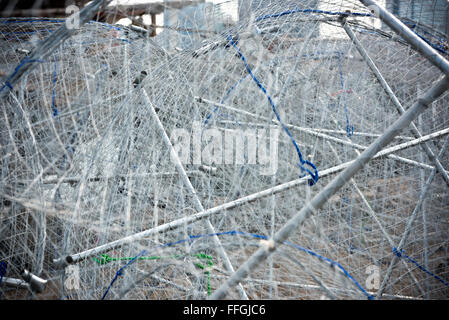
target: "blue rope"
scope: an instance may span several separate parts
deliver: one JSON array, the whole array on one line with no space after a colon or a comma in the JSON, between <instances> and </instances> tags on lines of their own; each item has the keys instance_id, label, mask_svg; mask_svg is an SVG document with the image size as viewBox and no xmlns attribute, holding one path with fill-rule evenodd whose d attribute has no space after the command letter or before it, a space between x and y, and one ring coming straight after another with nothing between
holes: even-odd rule
<instances>
[{"instance_id":1,"label":"blue rope","mask_svg":"<svg viewBox=\"0 0 449 320\"><path fill-rule=\"evenodd\" d=\"M449 288L449 283L437 275L431 272L421 265L416 261L410 257L406 255L402 249L398 250L397 248L393 247L393 252L396 256L400 258L404 258L410 262L414 264L421 270L434 278L439 281L447 287Z\"/></svg>"},{"instance_id":2,"label":"blue rope","mask_svg":"<svg viewBox=\"0 0 449 320\"><path fill-rule=\"evenodd\" d=\"M93 21L89 21L88 24L98 24L108 29L109 29L118 30L116 31L122 30L122 28L118 26L109 24L102 22L91 20Z\"/></svg>"},{"instance_id":3,"label":"blue rope","mask_svg":"<svg viewBox=\"0 0 449 320\"><path fill-rule=\"evenodd\" d=\"M56 105L56 96L55 89L56 91L57 73L57 62L55 57L54 71L53 76L53 83L52 100L52 104L53 116L57 116L58 115L58 111L55 105Z\"/></svg>"},{"instance_id":4,"label":"blue rope","mask_svg":"<svg viewBox=\"0 0 449 320\"><path fill-rule=\"evenodd\" d=\"M258 239L268 240L270 238L268 236L245 232L234 230L229 231L195 235L189 235L189 237L185 239L180 240L157 246L153 249L168 247L187 242L192 242L192 240L197 239L216 236L222 236L227 235L234 236L238 235L250 237ZM320 260L328 262L332 267L337 266L343 273L347 278L351 280L364 295L370 300L374 300L374 297L367 292L349 273L346 269L337 262L330 259L326 257L320 255L311 250L307 249L286 240L283 244L297 249L317 258Z\"/></svg>"},{"instance_id":5,"label":"blue rope","mask_svg":"<svg viewBox=\"0 0 449 320\"><path fill-rule=\"evenodd\" d=\"M415 35L416 34L428 44L433 48L438 51L446 55L447 56L449 56L449 52L445 51L441 44L440 46L433 43L427 39L416 32L414 31Z\"/></svg>"},{"instance_id":6,"label":"blue rope","mask_svg":"<svg viewBox=\"0 0 449 320\"><path fill-rule=\"evenodd\" d=\"M6 274L6 270L7 266L6 262L2 261L0 263L0 286L3 280L4 275ZM2 292L0 292L0 300L2 296Z\"/></svg>"},{"instance_id":7,"label":"blue rope","mask_svg":"<svg viewBox=\"0 0 449 320\"><path fill-rule=\"evenodd\" d=\"M367 292L349 273L346 269L337 262L330 259L326 257L320 255L310 250L300 247L295 244L287 241L283 243L293 247L294 247L311 255L318 258L319 259L328 262L332 267L336 266L343 272L345 276L353 282L364 294L370 300L374 300L374 297Z\"/></svg>"},{"instance_id":8,"label":"blue rope","mask_svg":"<svg viewBox=\"0 0 449 320\"><path fill-rule=\"evenodd\" d=\"M223 97L220 102L220 104L223 104L233 90L246 78L248 74L246 74L241 78L232 86L227 91ZM204 126L206 126L210 119L213 115L217 111L219 107L217 106L215 106L214 110L207 116L204 122ZM237 121L238 125L241 125L238 123Z\"/></svg>"},{"instance_id":9,"label":"blue rope","mask_svg":"<svg viewBox=\"0 0 449 320\"><path fill-rule=\"evenodd\" d=\"M319 178L318 171L315 165L311 162L303 159L302 154L294 138L288 129L282 121L275 105L270 95L268 94L266 89L253 73L247 62L245 57L239 48L234 41L231 35L226 38L230 43L236 50L238 54L243 62L245 66L247 71L257 85L265 95L267 98L277 119L291 140L296 149L300 161L298 164L302 172L306 172L312 177L308 181L310 186L313 186L317 182ZM313 168L314 173L309 169L304 166L307 165Z\"/></svg>"},{"instance_id":10,"label":"blue rope","mask_svg":"<svg viewBox=\"0 0 449 320\"><path fill-rule=\"evenodd\" d=\"M127 263L117 271L113 279L102 297L101 300L104 300L106 296L112 287L114 283L118 278L118 277L122 275L122 271L131 264L137 260L137 258L147 253L146 252L144 249L143 251L136 256Z\"/></svg>"},{"instance_id":11,"label":"blue rope","mask_svg":"<svg viewBox=\"0 0 449 320\"><path fill-rule=\"evenodd\" d=\"M440 43L441 44L435 44L414 30L417 26L416 24L413 24L407 21L401 21L405 24L417 35L428 44L438 51L444 54L449 56L449 52L445 51L444 47L441 43L445 41L444 38L439 38L434 35L433 34L426 31L427 30L422 30L422 32L428 35L433 38L437 39Z\"/></svg>"},{"instance_id":12,"label":"blue rope","mask_svg":"<svg viewBox=\"0 0 449 320\"><path fill-rule=\"evenodd\" d=\"M346 128L347 136L350 137L353 135L354 129L353 125L350 124L349 119L348 111L345 92L343 75L341 61L341 54L339 53L337 54L338 60L339 70L340 82L342 90L342 94L344 103L344 108L346 120Z\"/></svg>"},{"instance_id":13,"label":"blue rope","mask_svg":"<svg viewBox=\"0 0 449 320\"><path fill-rule=\"evenodd\" d=\"M368 17L372 16L372 15L368 13L348 12L338 12L326 11L315 9L302 9L296 8L296 9L284 11L279 13L269 14L256 18L255 21L256 22L267 19L274 18L282 17L283 16L298 13L311 13L316 14L337 15L344 15L357 16Z\"/></svg>"},{"instance_id":14,"label":"blue rope","mask_svg":"<svg viewBox=\"0 0 449 320\"><path fill-rule=\"evenodd\" d=\"M315 9L300 9L296 8L296 9L284 11L279 13L269 14L256 18L255 21L256 22L267 19L281 17L287 15L298 13L324 14L329 15L344 15L355 16L368 17L372 17L372 14L367 13L351 12L339 12L327 11ZM432 47L438 51L446 55L449 55L449 52L445 51L443 46L434 44L423 36L414 31L412 31L416 34ZM428 34L432 37L437 38L433 34L423 31ZM410 28L412 29L416 27L416 24L413 24ZM411 25L410 23L404 20L403 23Z\"/></svg>"},{"instance_id":15,"label":"blue rope","mask_svg":"<svg viewBox=\"0 0 449 320\"><path fill-rule=\"evenodd\" d=\"M39 62L40 63L44 62L43 60L37 59L31 59L25 58L15 69L14 71L8 78L5 82L3 86L0 88L0 92L2 92L5 87L7 87L12 90L13 88L9 81L13 78L22 67L27 63Z\"/></svg>"}]
</instances>

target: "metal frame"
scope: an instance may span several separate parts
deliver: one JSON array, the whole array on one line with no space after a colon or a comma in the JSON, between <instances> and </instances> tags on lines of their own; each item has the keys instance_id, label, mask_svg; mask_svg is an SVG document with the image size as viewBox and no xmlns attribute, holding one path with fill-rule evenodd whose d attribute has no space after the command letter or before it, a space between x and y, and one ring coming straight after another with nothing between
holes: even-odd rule
<instances>
[{"instance_id":1,"label":"metal frame","mask_svg":"<svg viewBox=\"0 0 449 320\"><path fill-rule=\"evenodd\" d=\"M69 264L76 263L86 259L144 238L156 234L167 231L176 229L185 225L196 222L209 217L209 216L242 206L256 200L271 196L307 183L309 177L303 177L269 188L205 210L199 212L189 216L175 220L141 232L130 235L125 237L66 257L53 260L55 268L63 268ZM418 143L423 140L415 139L415 140L385 149L384 149L373 156L372 159L376 159L390 154L394 152ZM351 166L355 159L327 169L321 170L320 175L321 178L335 174ZM24 206L34 209L38 209L34 203L26 199L14 198L7 196L8 200L20 202ZM422 164L421 168L430 170L434 169L434 167ZM50 209L40 208L44 211L49 211ZM429 139L429 135L422 138L427 138Z\"/></svg>"},{"instance_id":2,"label":"metal frame","mask_svg":"<svg viewBox=\"0 0 449 320\"><path fill-rule=\"evenodd\" d=\"M444 58L434 49L412 31L408 27L392 14L372 0L359 0L363 4L383 22L389 26L393 31L401 37L416 50L422 54L428 60L437 67L447 76L449 76L449 62Z\"/></svg>"},{"instance_id":3,"label":"metal frame","mask_svg":"<svg viewBox=\"0 0 449 320\"><path fill-rule=\"evenodd\" d=\"M368 147L361 146L302 127L302 131L333 141L338 141L364 151L354 160L322 171L321 177L342 171L293 217L244 263L235 273L232 265L218 238L214 237L218 247L218 251L224 260L226 268L233 274L212 294L211 299L221 299L225 297L229 289L238 284L241 296L247 300L247 296L241 284L249 274L271 255L305 221L325 204L331 196L351 180L359 193L360 190L351 178L372 159L382 156L389 156L395 159L417 164L417 162L391 155L392 152L411 146L423 143L424 150L435 165L435 168L418 162L420 167L432 170L422 191L416 206L408 222L406 230L398 246L399 250L403 246L409 234L410 230L437 170L441 173L449 186L449 177L438 158L449 145L449 137L446 141L437 158L425 142L435 137L434 134L423 137L412 121L449 88L449 62L440 55L394 16L371 0L359 0L366 6L379 13L379 18L444 73L445 77L417 101L412 107L405 111L395 95L351 30L345 23L343 27L391 99L401 115L391 126ZM54 260L55 266L62 268L72 263L76 263L89 257L157 233L177 228L207 218L207 226L211 232L216 233L208 218L213 214L237 207L259 198L270 196L306 183L308 178L297 179L227 203L210 209L204 209L178 157L176 167L193 199L198 213L171 222L64 258ZM35 61L46 58L62 42L70 37L75 32L64 25L48 38L16 68L17 72L10 75L7 87L12 88L22 76L36 67ZM405 128L411 125L416 139L387 149L383 149ZM96 0L80 12L80 25L85 23L104 5L111 1ZM142 90L143 96L167 146L174 152L173 147L146 93ZM387 273L378 292L378 298L382 295L398 257L394 255ZM1 90L0 99L5 96L8 90ZM386 232L382 229L390 243L391 241Z\"/></svg>"},{"instance_id":4,"label":"metal frame","mask_svg":"<svg viewBox=\"0 0 449 320\"><path fill-rule=\"evenodd\" d=\"M278 245L282 245L294 231L319 209L361 169L380 151L398 135L400 131L406 127L435 100L446 91L449 89L449 79L446 77L441 80L421 98L396 121L392 124L382 136L377 139L343 171L294 216L274 235L269 246L264 246L259 249L224 283L217 289L211 297L211 299L222 299L226 297L228 290L244 279L256 268L270 256L276 249Z\"/></svg>"},{"instance_id":5,"label":"metal frame","mask_svg":"<svg viewBox=\"0 0 449 320\"><path fill-rule=\"evenodd\" d=\"M175 162L175 166L182 179L183 183L192 197L197 211L202 212L204 208L181 162L175 150L153 105L144 88L141 90L144 101L147 106L154 121L161 135L164 142L169 149L171 157ZM234 272L234 269L229 258L222 245L217 235L213 235L213 239L217 247L217 252L223 259L226 269L230 272ZM242 285L239 283L238 290L242 298L248 301L248 297ZM206 225L210 233L216 233L215 229L208 218L206 220Z\"/></svg>"},{"instance_id":6,"label":"metal frame","mask_svg":"<svg viewBox=\"0 0 449 320\"><path fill-rule=\"evenodd\" d=\"M373 61L370 57L365 49L352 30L346 22L346 18L342 21L342 25L347 34L352 41L367 64L373 73L376 77L383 88L401 115L406 111L396 96L391 88L386 81ZM446 172L441 163L435 156L435 155L427 143L423 143L422 147L425 152L430 160L434 163L439 173L441 174L449 187L449 176ZM412 121L411 128L412 132L415 138L418 138L422 137L421 133Z\"/></svg>"},{"instance_id":7,"label":"metal frame","mask_svg":"<svg viewBox=\"0 0 449 320\"><path fill-rule=\"evenodd\" d=\"M38 66L37 62L46 58L62 43L69 38L75 33L76 29L68 29L65 23L51 35L47 38L28 56L24 58L14 70L13 73L6 78L7 80L0 91L0 99L7 95L22 76L28 73ZM101 9L109 4L112 0L95 0L79 12L79 25L80 27L86 23L100 11Z\"/></svg>"},{"instance_id":8,"label":"metal frame","mask_svg":"<svg viewBox=\"0 0 449 320\"><path fill-rule=\"evenodd\" d=\"M359 150L364 150L368 147L353 142L349 140L344 140L321 132L325 132L325 131L302 127L286 123L285 126L290 129L295 130L309 134L317 137L323 139L341 144L346 145ZM278 125L277 120L269 118L246 111L242 110L223 104L199 97L195 98L200 102L204 102L213 105L225 108L238 113L268 122L271 122ZM435 135L445 134L449 132L449 128L447 128L434 133L433 133L424 137L420 135L414 140L398 145L396 147L401 148L409 143L409 146L413 145L416 141L422 141L432 139L436 137ZM421 163L402 157L396 155L388 154L389 158L410 164L414 164L422 167L423 163ZM448 178L447 182L449 187L449 178L448 174L444 169L439 161L434 158L435 162L439 163L439 168L441 168L441 172L445 174ZM430 153L433 155L433 152L429 149ZM432 138L431 135L434 135Z\"/></svg>"},{"instance_id":9,"label":"metal frame","mask_svg":"<svg viewBox=\"0 0 449 320\"><path fill-rule=\"evenodd\" d=\"M399 35L444 73L445 77L416 102L412 107L402 114L399 119L392 124L382 136L377 139L348 167L342 172L279 230L271 240L271 244L260 248L224 283L214 292L210 299L222 299L227 295L227 291L245 278L275 251L278 245L282 244L290 235L323 205L334 194L342 187L384 147L396 137L400 131L411 124L413 120L441 95L449 89L449 62L442 57L432 48L409 29L399 20L387 11L379 6L372 0L359 0L366 6L379 14L379 18L388 25ZM417 205L409 221L408 228L412 224L436 170L434 168L424 188ZM380 297L388 279L387 272L377 296ZM406 232L400 242L399 250L404 243L408 233ZM390 274L396 260L394 257L389 269Z\"/></svg>"},{"instance_id":10,"label":"metal frame","mask_svg":"<svg viewBox=\"0 0 449 320\"><path fill-rule=\"evenodd\" d=\"M418 213L427 195L427 193L436 173L436 169L433 169L421 191L419 198L415 207L407 223L407 226L397 247L397 250L401 250L404 246L410 233L413 224L416 219ZM386 285L392 273L394 267L399 257L395 254L392 259L377 294L377 298L381 297L386 287ZM445 142L438 156L439 159L443 155L447 148L449 144L449 137L447 137Z\"/></svg>"}]
</instances>

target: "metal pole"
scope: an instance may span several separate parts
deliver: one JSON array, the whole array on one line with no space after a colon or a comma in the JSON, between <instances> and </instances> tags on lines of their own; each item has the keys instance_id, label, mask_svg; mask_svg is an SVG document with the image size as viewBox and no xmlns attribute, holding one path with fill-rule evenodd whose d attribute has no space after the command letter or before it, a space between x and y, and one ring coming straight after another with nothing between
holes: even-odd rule
<instances>
[{"instance_id":1,"label":"metal pole","mask_svg":"<svg viewBox=\"0 0 449 320\"><path fill-rule=\"evenodd\" d=\"M426 205L427 199L425 199L422 205L422 214L423 232L423 236L424 258L424 266L428 271L429 269L428 258L428 251L427 228L427 214ZM426 299L430 299L430 277L426 277L425 286L426 284L426 290L425 297ZM420 170L420 184L421 190L424 186L425 184L425 174L424 170ZM422 130L422 119L421 114L418 120L418 125ZM424 157L423 154L420 154L421 160L422 162ZM420 90L418 90L418 95L420 92Z\"/></svg>"},{"instance_id":2,"label":"metal pole","mask_svg":"<svg viewBox=\"0 0 449 320\"><path fill-rule=\"evenodd\" d=\"M168 2L168 0L164 0L164 5L165 5L163 15L163 21L164 27L170 27L170 16L171 12L169 6L165 4ZM171 33L168 29L164 31L164 38L165 46L165 50L170 51L170 40Z\"/></svg>"},{"instance_id":3,"label":"metal pole","mask_svg":"<svg viewBox=\"0 0 449 320\"><path fill-rule=\"evenodd\" d=\"M353 178L351 178L350 181L356 191L362 200L362 201L367 209L370 216L376 222L385 238L386 238L390 246L394 248L394 243L393 241L387 232L378 218L376 213L373 209ZM406 261L402 261L408 272L408 273L419 289L423 295L424 291L422 287L419 283L415 276L413 275L412 271ZM339 156L337 152L330 142L328 141L329 146L338 161L341 161ZM360 155L359 151L355 150L358 156Z\"/></svg>"},{"instance_id":4,"label":"metal pole","mask_svg":"<svg viewBox=\"0 0 449 320\"><path fill-rule=\"evenodd\" d=\"M394 31L400 36L416 50L419 52L433 64L437 67L447 76L449 76L449 62L444 58L434 49L411 30L397 18L392 14L385 9L378 5L375 1L371 0L359 0L373 12L378 13L378 17Z\"/></svg>"},{"instance_id":5,"label":"metal pole","mask_svg":"<svg viewBox=\"0 0 449 320\"><path fill-rule=\"evenodd\" d=\"M363 58L378 80L381 85L392 101L398 111L402 115L405 111L405 110L393 91L384 78L375 64L370 57L365 49L345 20L342 23L344 29L356 47ZM421 145L423 149L426 153L429 159L434 163L436 168L440 172L449 187L449 175L445 171L442 165L428 145L425 143ZM415 138L423 137L416 126L412 121L411 126L412 132Z\"/></svg>"},{"instance_id":6,"label":"metal pole","mask_svg":"<svg viewBox=\"0 0 449 320\"><path fill-rule=\"evenodd\" d=\"M301 225L313 214L319 209L362 168L385 146L389 143L398 135L400 131L406 127L435 100L449 88L449 79L446 77L441 80L421 98L396 121L390 126L382 136L377 139L348 167L343 171L280 229L273 238L269 240L270 245L265 246L260 248L224 283L217 289L211 297L211 299L223 299L227 294L228 290L244 279L256 268L269 257L268 256L276 250L277 244L282 244Z\"/></svg>"},{"instance_id":7,"label":"metal pole","mask_svg":"<svg viewBox=\"0 0 449 320\"><path fill-rule=\"evenodd\" d=\"M417 203L414 209L412 214L409 219L405 230L399 243L396 250L401 250L406 242L411 230L413 224L421 207L429 189L434 177L437 170L433 169L424 186L422 190ZM386 274L378 291L377 298L381 297L393 270L393 268L399 257L395 254L392 259ZM449 136L445 142L439 154L439 159L443 155L449 144Z\"/></svg>"},{"instance_id":8,"label":"metal pole","mask_svg":"<svg viewBox=\"0 0 449 320\"><path fill-rule=\"evenodd\" d=\"M304 284L297 282L273 281L262 279L256 279L252 278L250 279L246 279L242 281L249 281L252 283L256 283L264 285L274 284L281 287L283 286L294 287L305 289L316 290L323 290L319 285L308 284ZM385 294L386 297L393 298L409 300L425 300L419 297L407 296L401 295ZM345 289L334 287L328 287L329 290L334 292L338 294L339 293L350 293L354 294L359 293L354 289ZM211 277L218 279L224 279L228 277L224 275L212 275ZM370 291L366 292L371 295L375 295L377 293Z\"/></svg>"},{"instance_id":9,"label":"metal pole","mask_svg":"<svg viewBox=\"0 0 449 320\"><path fill-rule=\"evenodd\" d=\"M302 128L320 133L329 133L341 135L347 135L347 131L345 130L336 130L320 128L304 127ZM354 131L351 136L359 136L377 138L382 134L380 134L361 132ZM242 125L260 127L264 127L267 126L263 123L247 122L240 121L238 122ZM415 139L412 137L402 136L398 136L394 138L396 139L394 140L411 140ZM221 120L217 123L224 124L235 124L235 122L234 121L226 120Z\"/></svg>"},{"instance_id":10,"label":"metal pole","mask_svg":"<svg viewBox=\"0 0 449 320\"><path fill-rule=\"evenodd\" d=\"M64 259L54 259L55 268L62 268L69 264L79 262L87 258L97 255L155 234L175 229L187 224L196 222L219 212L232 209L262 198L276 194L304 184L308 182L308 177L293 180L249 195L226 203L171 222L125 237L79 253L68 256ZM61 212L53 209L41 207L28 199L17 198L4 195L8 200L15 201L28 208L36 210L41 210L50 213L61 214ZM326 169L320 171L320 177L325 177L339 172L353 165L356 160L352 160L342 164ZM372 156L372 160L399 150L397 146L385 149ZM422 164L420 167L431 170L435 169L431 166ZM409 164L417 164L413 162ZM407 147L408 145L402 147Z\"/></svg>"},{"instance_id":11,"label":"metal pole","mask_svg":"<svg viewBox=\"0 0 449 320\"><path fill-rule=\"evenodd\" d=\"M146 92L144 88L141 91L145 102L147 105L150 112L151 116L155 122L164 142L169 149L172 157L175 161L176 168L179 173L186 188L193 198L194 203L197 211L200 212L206 211L205 210L185 170L158 116L153 105ZM224 249L217 235L213 235L213 239L217 246L218 254L223 258L226 269L230 272L234 272L234 269L229 258ZM238 290L240 294L243 299L248 300L247 295L242 285L239 284ZM215 229L211 223L209 219L207 219L206 222L207 227L211 233L215 234L216 233Z\"/></svg>"},{"instance_id":12,"label":"metal pole","mask_svg":"<svg viewBox=\"0 0 449 320\"><path fill-rule=\"evenodd\" d=\"M14 70L11 75L8 76L4 84L0 89L0 99L2 99L14 86L20 79L25 74L30 72L37 66L39 62L46 58L64 41L71 37L76 32L75 25L73 28L69 28L65 22L61 27L56 30L53 34L40 43L40 45L28 56L24 58ZM112 0L95 0L79 12L79 27L88 22L102 7L107 5Z\"/></svg>"},{"instance_id":13,"label":"metal pole","mask_svg":"<svg viewBox=\"0 0 449 320\"><path fill-rule=\"evenodd\" d=\"M313 135L317 137L339 143L345 145L347 145L360 150L365 150L367 146L365 146L348 141L321 133L317 130L301 127L295 125L287 124L284 125L290 129L295 130ZM199 97L195 98L200 102L204 102L208 103L228 109L242 114L260 119L266 121L272 122L278 124L275 119L270 119L266 117L255 114L229 106L222 104L213 102L213 101ZM425 139L420 142L422 142L436 137L440 135L449 133L449 128L448 128L432 134L436 136L425 136ZM388 155L389 158L410 164L412 160L398 156L394 155ZM413 143L410 140L410 146L417 142L416 138ZM401 148L406 144L402 144L397 146Z\"/></svg>"},{"instance_id":14,"label":"metal pole","mask_svg":"<svg viewBox=\"0 0 449 320\"><path fill-rule=\"evenodd\" d=\"M14 278L3 277L2 283L0 285L5 286L18 288L23 289L30 289L30 287L29 283L22 279L18 279Z\"/></svg>"}]
</instances>

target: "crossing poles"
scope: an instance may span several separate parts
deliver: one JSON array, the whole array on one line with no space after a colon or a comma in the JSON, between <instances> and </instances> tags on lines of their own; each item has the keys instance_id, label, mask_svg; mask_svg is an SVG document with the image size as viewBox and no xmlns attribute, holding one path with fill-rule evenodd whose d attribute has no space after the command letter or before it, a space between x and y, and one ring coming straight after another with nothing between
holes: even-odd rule
<instances>
[{"instance_id":1,"label":"crossing poles","mask_svg":"<svg viewBox=\"0 0 449 320\"><path fill-rule=\"evenodd\" d=\"M211 299L223 299L226 295L228 290L244 279L272 253L276 250L277 246L281 244L307 219L325 204L329 198L341 188L384 147L394 139L399 133L403 129L409 126L414 119L428 107L428 105L434 101L446 91L449 89L449 62L442 57L432 48L415 34L399 20L386 10L378 6L376 2L371 0L359 0L366 6L372 10L385 23L445 74L445 77L441 80L423 96L395 122L391 125L383 135L377 139L348 167L343 171L280 229L270 241L270 244L260 248L224 283L217 289L211 297ZM386 278L384 278L383 286L385 286Z\"/></svg>"},{"instance_id":2,"label":"crossing poles","mask_svg":"<svg viewBox=\"0 0 449 320\"><path fill-rule=\"evenodd\" d=\"M369 67L378 80L381 85L393 103L400 114L402 114L406 111L392 90L373 61L370 57L365 49L352 30L349 26L344 19L342 22L342 26L350 38ZM439 173L442 175L448 186L449 186L449 176L444 169L441 163L437 158L427 143L423 143L422 147L428 157L434 164ZM411 126L412 132L416 139L422 137L421 133L412 121Z\"/></svg>"},{"instance_id":3,"label":"crossing poles","mask_svg":"<svg viewBox=\"0 0 449 320\"><path fill-rule=\"evenodd\" d=\"M268 245L263 246L256 251L233 275L216 290L210 298L213 300L225 298L229 289L242 281L268 258L289 236L313 214L318 210L361 169L383 148L394 139L395 136L399 134L401 130L409 126L411 122L442 94L449 89L449 79L444 77L409 109L396 121L388 128L384 134L377 139L343 171L294 216L268 241Z\"/></svg>"},{"instance_id":4,"label":"crossing poles","mask_svg":"<svg viewBox=\"0 0 449 320\"><path fill-rule=\"evenodd\" d=\"M65 23L50 36L40 43L41 44L19 63L14 70L6 79L3 85L0 86L0 99L6 96L18 82L24 74L28 73L32 70L37 67L38 63L41 62L51 54L62 43L73 35L79 27L86 23L102 8L108 5L112 0L95 0L76 14L79 14L78 18L77 25L69 26L69 24Z\"/></svg>"}]
</instances>

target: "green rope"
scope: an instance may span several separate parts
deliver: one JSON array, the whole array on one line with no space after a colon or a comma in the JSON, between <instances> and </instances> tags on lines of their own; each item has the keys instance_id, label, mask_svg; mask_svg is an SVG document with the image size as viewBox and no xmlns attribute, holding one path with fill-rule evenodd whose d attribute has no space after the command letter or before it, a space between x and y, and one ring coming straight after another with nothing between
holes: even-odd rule
<instances>
[{"instance_id":1,"label":"green rope","mask_svg":"<svg viewBox=\"0 0 449 320\"><path fill-rule=\"evenodd\" d=\"M213 266L213 260L212 256L207 255L203 253L197 253L190 256L195 257L201 260L207 261L203 264L200 262L195 263L196 266L201 269L204 270L207 276L207 283L208 295L211 296L210 275L210 270ZM101 254L100 258L94 257L93 260L99 264L104 265L114 261L125 261L134 259L134 257L115 257L117 258L112 257L107 254ZM157 260L169 258L173 258L176 259L185 257L187 255L174 255L166 257L158 256L140 256L135 260Z\"/></svg>"},{"instance_id":2,"label":"green rope","mask_svg":"<svg viewBox=\"0 0 449 320\"><path fill-rule=\"evenodd\" d=\"M192 256L194 256L200 259L206 259L208 267L212 269L213 265L212 257L204 254L196 254ZM208 293L209 297L211 295L210 276L210 270L206 270L207 278L207 283ZM207 268L200 263L195 264L200 268L204 270Z\"/></svg>"}]
</instances>

